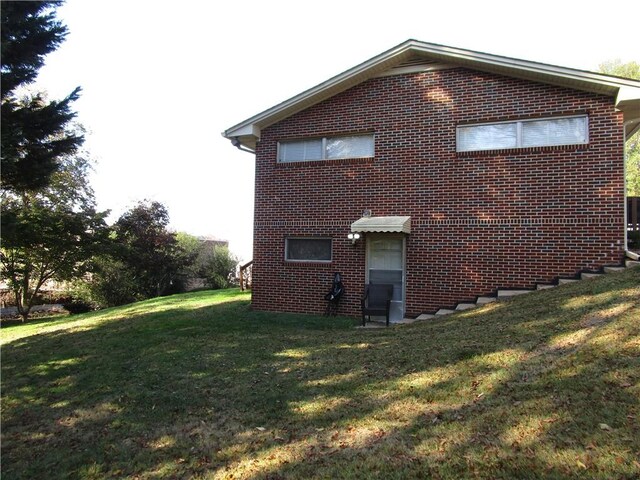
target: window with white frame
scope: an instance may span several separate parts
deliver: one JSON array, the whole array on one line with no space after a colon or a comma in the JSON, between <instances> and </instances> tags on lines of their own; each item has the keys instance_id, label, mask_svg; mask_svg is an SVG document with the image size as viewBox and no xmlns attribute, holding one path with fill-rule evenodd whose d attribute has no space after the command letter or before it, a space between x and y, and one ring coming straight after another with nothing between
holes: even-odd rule
<instances>
[{"instance_id":1,"label":"window with white frame","mask_svg":"<svg viewBox=\"0 0 640 480\"><path fill-rule=\"evenodd\" d=\"M310 237L291 237L285 239L285 260L297 262L330 262L332 259L332 242L331 238Z\"/></svg>"},{"instance_id":2,"label":"window with white frame","mask_svg":"<svg viewBox=\"0 0 640 480\"><path fill-rule=\"evenodd\" d=\"M556 117L552 118L467 125L457 127L457 151L462 152L503 149L584 144L588 143L588 115L579 115L578 116Z\"/></svg>"},{"instance_id":3,"label":"window with white frame","mask_svg":"<svg viewBox=\"0 0 640 480\"><path fill-rule=\"evenodd\" d=\"M278 162L284 163L289 162L312 161L341 159L352 158L365 158L374 156L374 135L364 135L342 136L279 142L278 147Z\"/></svg>"}]
</instances>

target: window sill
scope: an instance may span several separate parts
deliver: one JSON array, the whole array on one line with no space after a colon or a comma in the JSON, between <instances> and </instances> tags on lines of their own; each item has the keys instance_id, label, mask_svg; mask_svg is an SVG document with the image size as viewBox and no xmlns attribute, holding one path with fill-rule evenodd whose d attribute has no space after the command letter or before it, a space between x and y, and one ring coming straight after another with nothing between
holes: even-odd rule
<instances>
[{"instance_id":1,"label":"window sill","mask_svg":"<svg viewBox=\"0 0 640 480\"><path fill-rule=\"evenodd\" d=\"M464 158L481 156L518 155L523 155L540 153L562 151L585 151L589 150L589 144L579 144L577 145L565 145L536 147L527 147L503 149L483 150L456 152L456 157Z\"/></svg>"},{"instance_id":2,"label":"window sill","mask_svg":"<svg viewBox=\"0 0 640 480\"><path fill-rule=\"evenodd\" d=\"M327 267L327 268L332 266L333 261L312 261L290 260L284 260L283 263L285 266L292 267L300 268L309 267Z\"/></svg>"},{"instance_id":3,"label":"window sill","mask_svg":"<svg viewBox=\"0 0 640 480\"><path fill-rule=\"evenodd\" d=\"M321 160L286 162L276 162L276 166L279 168L300 168L332 166L348 164L373 163L376 157L358 157L356 158L334 159Z\"/></svg>"}]
</instances>

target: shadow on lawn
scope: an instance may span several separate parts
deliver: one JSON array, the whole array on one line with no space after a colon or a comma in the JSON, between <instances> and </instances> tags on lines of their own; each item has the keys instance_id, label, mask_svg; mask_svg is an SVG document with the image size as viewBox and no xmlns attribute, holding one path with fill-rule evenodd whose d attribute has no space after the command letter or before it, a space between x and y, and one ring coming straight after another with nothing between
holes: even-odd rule
<instances>
[{"instance_id":1,"label":"shadow on lawn","mask_svg":"<svg viewBox=\"0 0 640 480\"><path fill-rule=\"evenodd\" d=\"M356 331L351 320L251 312L243 300L194 309L175 303L171 309L146 315L141 310L124 320L104 322L89 330L51 332L19 340L3 347L3 475L7 478L200 478L273 478L459 478L463 477L510 478L569 477L588 472L593 477L633 478L633 454L638 452L638 379L637 328L630 319L640 311L636 289L622 289L601 297L597 318L564 301L556 292L543 292L534 300L516 299L510 306L494 305L489 313L468 312L433 322L386 330ZM518 315L517 305L527 305L526 314Z\"/></svg>"}]
</instances>

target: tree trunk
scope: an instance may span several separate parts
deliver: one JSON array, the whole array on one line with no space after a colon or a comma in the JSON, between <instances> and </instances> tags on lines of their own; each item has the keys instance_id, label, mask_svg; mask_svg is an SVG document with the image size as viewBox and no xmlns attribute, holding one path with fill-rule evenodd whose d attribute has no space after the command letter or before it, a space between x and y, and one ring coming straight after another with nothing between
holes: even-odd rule
<instances>
[{"instance_id":1,"label":"tree trunk","mask_svg":"<svg viewBox=\"0 0 640 480\"><path fill-rule=\"evenodd\" d=\"M27 319L30 311L30 307L26 292L17 290L19 291L15 291L16 305L18 314L22 317L23 324Z\"/></svg>"},{"instance_id":2,"label":"tree trunk","mask_svg":"<svg viewBox=\"0 0 640 480\"><path fill-rule=\"evenodd\" d=\"M25 273L24 278L22 284L22 288L15 291L16 303L18 313L22 318L23 323L27 321L33 303L34 295L29 295L30 274Z\"/></svg>"}]
</instances>

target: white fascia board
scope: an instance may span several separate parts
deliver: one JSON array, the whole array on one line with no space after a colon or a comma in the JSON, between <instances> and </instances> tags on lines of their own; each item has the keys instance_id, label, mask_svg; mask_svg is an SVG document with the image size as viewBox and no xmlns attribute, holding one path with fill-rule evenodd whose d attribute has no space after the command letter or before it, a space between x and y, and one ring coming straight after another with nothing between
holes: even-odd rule
<instances>
[{"instance_id":1,"label":"white fascia board","mask_svg":"<svg viewBox=\"0 0 640 480\"><path fill-rule=\"evenodd\" d=\"M616 101L616 105L623 105L629 102L640 101L640 81L639 84L637 87L623 86L619 89Z\"/></svg>"},{"instance_id":2,"label":"white fascia board","mask_svg":"<svg viewBox=\"0 0 640 480\"><path fill-rule=\"evenodd\" d=\"M640 87L633 87L625 86L620 88L616 101L616 108L623 112L625 134L628 139L631 136L640 129Z\"/></svg>"},{"instance_id":3,"label":"white fascia board","mask_svg":"<svg viewBox=\"0 0 640 480\"><path fill-rule=\"evenodd\" d=\"M240 124L237 128L233 128L222 133L225 138L233 139L233 138L249 136L253 136L258 139L260 138L261 130L257 125L249 123L251 124Z\"/></svg>"},{"instance_id":4,"label":"white fascia board","mask_svg":"<svg viewBox=\"0 0 640 480\"><path fill-rule=\"evenodd\" d=\"M640 97L640 81L616 76L530 61L450 47L415 42L414 51L424 53L433 58L438 58L485 71L499 73L522 78L574 88L607 95L620 97L620 90L626 90L621 97L625 99Z\"/></svg>"},{"instance_id":5,"label":"white fascia board","mask_svg":"<svg viewBox=\"0 0 640 480\"><path fill-rule=\"evenodd\" d=\"M228 130L221 133L224 138L231 140L232 144L237 147L243 149L242 146L246 150L255 152L256 145L260 138L261 130L256 125L250 124L246 124L232 130Z\"/></svg>"},{"instance_id":6,"label":"white fascia board","mask_svg":"<svg viewBox=\"0 0 640 480\"><path fill-rule=\"evenodd\" d=\"M239 137L238 132L244 132L249 127L259 130L300 111L335 95L372 77L376 74L401 60L408 51L411 40L398 46L348 70L279 104L256 115L226 130L222 135L226 138L232 139Z\"/></svg>"},{"instance_id":7,"label":"white fascia board","mask_svg":"<svg viewBox=\"0 0 640 480\"><path fill-rule=\"evenodd\" d=\"M596 73L523 60L412 40L409 40L370 59L330 79L244 121L223 132L223 136L232 140L238 139L247 147L254 148L262 129L384 72L416 53L431 59L484 71L589 91L615 97L622 88L630 87L634 90L640 88L640 82L633 80Z\"/></svg>"}]
</instances>

